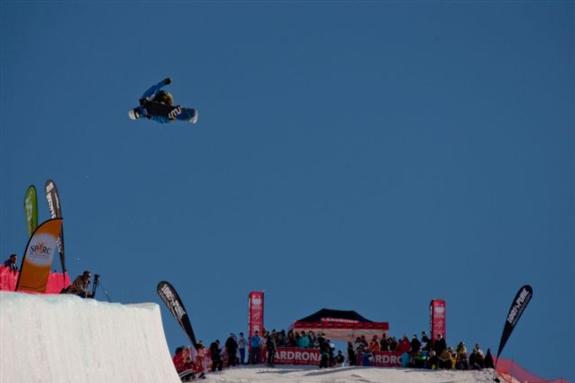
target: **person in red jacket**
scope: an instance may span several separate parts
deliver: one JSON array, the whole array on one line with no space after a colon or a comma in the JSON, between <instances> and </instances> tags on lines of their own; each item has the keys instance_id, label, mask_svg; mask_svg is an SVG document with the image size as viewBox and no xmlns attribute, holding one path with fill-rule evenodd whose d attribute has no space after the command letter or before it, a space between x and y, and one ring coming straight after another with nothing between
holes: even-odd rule
<instances>
[{"instance_id":1,"label":"person in red jacket","mask_svg":"<svg viewBox=\"0 0 575 383\"><path fill-rule=\"evenodd\" d=\"M183 380L195 379L194 364L191 355L190 348L182 346L177 348L175 354L173 358L173 362L177 372Z\"/></svg>"},{"instance_id":2,"label":"person in red jacket","mask_svg":"<svg viewBox=\"0 0 575 383\"><path fill-rule=\"evenodd\" d=\"M411 344L407 336L403 336L396 349L396 351L401 352L399 353L409 352L409 351L411 348Z\"/></svg>"}]
</instances>

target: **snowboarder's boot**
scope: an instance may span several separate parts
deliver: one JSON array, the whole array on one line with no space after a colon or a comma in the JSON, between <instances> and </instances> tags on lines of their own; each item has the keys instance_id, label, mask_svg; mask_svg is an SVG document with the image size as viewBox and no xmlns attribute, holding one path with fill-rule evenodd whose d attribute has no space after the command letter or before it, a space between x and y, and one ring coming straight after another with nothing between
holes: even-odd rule
<instances>
[{"instance_id":1,"label":"snowboarder's boot","mask_svg":"<svg viewBox=\"0 0 575 383\"><path fill-rule=\"evenodd\" d=\"M130 119L132 120L136 120L136 119L140 118L140 114L138 108L133 108L135 109L131 109L128 114Z\"/></svg>"}]
</instances>

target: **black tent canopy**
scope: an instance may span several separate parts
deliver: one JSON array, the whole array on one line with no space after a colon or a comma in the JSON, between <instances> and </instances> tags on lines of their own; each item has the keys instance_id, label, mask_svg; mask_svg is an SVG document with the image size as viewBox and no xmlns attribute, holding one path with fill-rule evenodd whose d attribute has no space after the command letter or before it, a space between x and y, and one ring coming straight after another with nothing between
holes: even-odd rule
<instances>
[{"instance_id":1,"label":"black tent canopy","mask_svg":"<svg viewBox=\"0 0 575 383\"><path fill-rule=\"evenodd\" d=\"M386 335L390 325L386 322L374 322L351 310L337 310L324 308L293 323L290 328L296 331L306 331L322 332L331 339L353 341L357 337L363 335L371 338L374 335L381 336L384 332Z\"/></svg>"}]
</instances>

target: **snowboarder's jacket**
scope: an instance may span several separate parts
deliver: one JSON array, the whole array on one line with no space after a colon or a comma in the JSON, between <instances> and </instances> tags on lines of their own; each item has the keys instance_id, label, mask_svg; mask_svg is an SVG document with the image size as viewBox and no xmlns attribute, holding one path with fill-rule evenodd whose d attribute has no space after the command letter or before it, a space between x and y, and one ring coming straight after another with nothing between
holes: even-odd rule
<instances>
[{"instance_id":1,"label":"snowboarder's jacket","mask_svg":"<svg viewBox=\"0 0 575 383\"><path fill-rule=\"evenodd\" d=\"M152 101L157 92L166 85L170 84L172 82L167 78L152 86L145 91L140 99L140 106L148 102ZM138 111L144 115L144 116L153 120L160 123L167 123L171 121L165 116L149 115L144 107L140 107Z\"/></svg>"}]
</instances>

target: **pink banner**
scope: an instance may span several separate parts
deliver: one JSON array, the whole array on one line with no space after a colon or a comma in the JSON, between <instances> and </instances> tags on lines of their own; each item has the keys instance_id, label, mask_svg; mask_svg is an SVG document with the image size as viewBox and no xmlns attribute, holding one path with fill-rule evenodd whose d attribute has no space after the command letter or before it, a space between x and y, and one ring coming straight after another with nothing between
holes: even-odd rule
<instances>
[{"instance_id":1,"label":"pink banner","mask_svg":"<svg viewBox=\"0 0 575 383\"><path fill-rule=\"evenodd\" d=\"M249 332L249 337L252 337L257 330L261 337L264 331L264 293L260 292L252 291L249 295L249 316L248 320Z\"/></svg>"},{"instance_id":2,"label":"pink banner","mask_svg":"<svg viewBox=\"0 0 575 383\"><path fill-rule=\"evenodd\" d=\"M46 292L48 294L59 294L62 289L70 285L70 278L68 273L56 273L54 272L49 274Z\"/></svg>"},{"instance_id":3,"label":"pink banner","mask_svg":"<svg viewBox=\"0 0 575 383\"><path fill-rule=\"evenodd\" d=\"M437 340L440 335L445 338L446 336L446 301L439 299L435 299L431 301L430 308L431 332L431 336L433 341Z\"/></svg>"},{"instance_id":4,"label":"pink banner","mask_svg":"<svg viewBox=\"0 0 575 383\"><path fill-rule=\"evenodd\" d=\"M56 273L50 273L48 277L46 293L51 294L59 294L62 289L70 285L70 279L68 274ZM7 291L15 291L16 284L19 274L18 272L13 272L8 268L0 265L0 290Z\"/></svg>"},{"instance_id":5,"label":"pink banner","mask_svg":"<svg viewBox=\"0 0 575 383\"><path fill-rule=\"evenodd\" d=\"M17 272L12 272L9 268L4 266L0 266L0 290L7 291L15 291L17 281L19 273Z\"/></svg>"}]
</instances>

